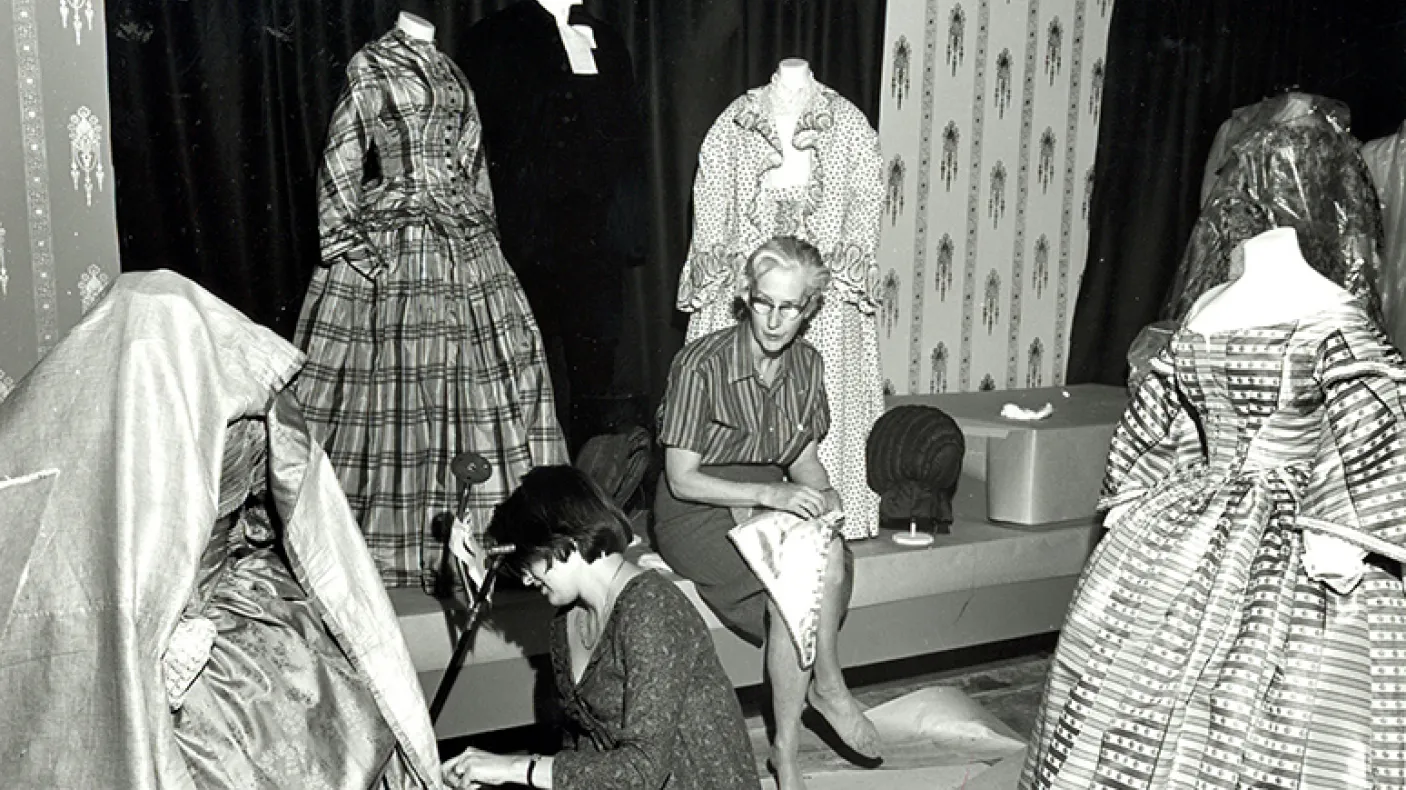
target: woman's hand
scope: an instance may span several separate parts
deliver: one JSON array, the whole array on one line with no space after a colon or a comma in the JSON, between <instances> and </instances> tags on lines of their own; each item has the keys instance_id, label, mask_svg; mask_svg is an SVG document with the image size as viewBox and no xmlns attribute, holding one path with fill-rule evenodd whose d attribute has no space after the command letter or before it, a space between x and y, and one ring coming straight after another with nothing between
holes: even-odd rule
<instances>
[{"instance_id":1,"label":"woman's hand","mask_svg":"<svg viewBox=\"0 0 1406 790\"><path fill-rule=\"evenodd\" d=\"M785 511L804 518L813 518L827 512L829 503L825 494L812 487L788 482L778 482L764 485L758 498L761 505L770 509Z\"/></svg>"},{"instance_id":2,"label":"woman's hand","mask_svg":"<svg viewBox=\"0 0 1406 790\"><path fill-rule=\"evenodd\" d=\"M442 765L442 779L451 789L468 788L477 788L484 785L493 786L525 782L526 769L525 758L514 756L501 756L469 747Z\"/></svg>"}]
</instances>

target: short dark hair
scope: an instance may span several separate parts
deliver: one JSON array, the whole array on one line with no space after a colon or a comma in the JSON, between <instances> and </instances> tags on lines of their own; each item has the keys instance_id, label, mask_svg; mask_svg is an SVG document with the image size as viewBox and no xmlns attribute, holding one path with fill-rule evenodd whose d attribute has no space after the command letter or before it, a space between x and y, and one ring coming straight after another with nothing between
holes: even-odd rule
<instances>
[{"instance_id":1,"label":"short dark hair","mask_svg":"<svg viewBox=\"0 0 1406 790\"><path fill-rule=\"evenodd\" d=\"M486 532L492 544L512 545L516 548L504 558L504 566L519 575L539 559L566 561L574 550L590 563L605 555L622 553L631 539L632 530L628 518L585 473L569 465L551 465L533 468L522 479L518 488L497 507Z\"/></svg>"}]
</instances>

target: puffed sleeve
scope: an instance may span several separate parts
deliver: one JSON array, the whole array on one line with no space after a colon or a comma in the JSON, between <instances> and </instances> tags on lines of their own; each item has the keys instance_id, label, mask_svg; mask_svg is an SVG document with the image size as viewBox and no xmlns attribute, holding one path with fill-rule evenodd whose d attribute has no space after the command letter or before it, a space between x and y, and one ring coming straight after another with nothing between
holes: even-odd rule
<instances>
[{"instance_id":1,"label":"puffed sleeve","mask_svg":"<svg viewBox=\"0 0 1406 790\"><path fill-rule=\"evenodd\" d=\"M364 243L356 224L361 199L365 160L371 144L371 127L380 110L383 89L365 55L359 52L348 65L348 81L333 111L318 182L319 228L321 244L321 259L324 265L330 265L350 250Z\"/></svg>"},{"instance_id":2,"label":"puffed sleeve","mask_svg":"<svg viewBox=\"0 0 1406 790\"><path fill-rule=\"evenodd\" d=\"M1150 371L1134 394L1112 439L1099 505L1101 511L1137 501L1170 476L1175 469L1202 456L1199 433L1175 386L1174 370L1170 350L1165 350L1150 361Z\"/></svg>"},{"instance_id":3,"label":"puffed sleeve","mask_svg":"<svg viewBox=\"0 0 1406 790\"><path fill-rule=\"evenodd\" d=\"M830 263L833 274L833 286L840 298L857 306L863 312L871 314L879 305L877 250L880 233L884 190L883 175L884 166L877 134L856 110L854 142L848 154L853 167L849 183L850 194L843 218L841 232Z\"/></svg>"},{"instance_id":4,"label":"puffed sleeve","mask_svg":"<svg viewBox=\"0 0 1406 790\"><path fill-rule=\"evenodd\" d=\"M698 166L693 189L694 219L689 251L681 272L676 307L682 312L692 312L727 295L743 262L743 257L735 248L735 237L738 187L731 152L736 145L732 112L725 112L709 130L700 149Z\"/></svg>"},{"instance_id":5,"label":"puffed sleeve","mask_svg":"<svg viewBox=\"0 0 1406 790\"><path fill-rule=\"evenodd\" d=\"M561 790L612 788L619 790L649 790L662 787L676 767L675 762L680 751L679 736L685 724L685 704L695 668L690 660L697 637L688 627L689 619L656 604L652 613L632 607L620 625L612 647L620 652L624 687L620 727L612 748L602 751L588 750L564 751L556 756L552 771L552 786Z\"/></svg>"},{"instance_id":6,"label":"puffed sleeve","mask_svg":"<svg viewBox=\"0 0 1406 790\"><path fill-rule=\"evenodd\" d=\"M1322 391L1326 433L1310 481L1302 495L1298 523L1302 529L1338 538L1363 550L1406 562L1406 453L1401 434L1403 415L1400 387L1406 376L1401 356L1365 323L1340 329L1325 338L1319 350L1318 381Z\"/></svg>"}]
</instances>

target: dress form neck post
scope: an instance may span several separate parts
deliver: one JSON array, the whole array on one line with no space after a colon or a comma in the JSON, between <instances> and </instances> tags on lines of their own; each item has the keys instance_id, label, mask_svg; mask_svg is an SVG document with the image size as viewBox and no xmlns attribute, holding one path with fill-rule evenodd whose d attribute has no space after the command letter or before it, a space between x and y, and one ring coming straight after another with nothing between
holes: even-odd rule
<instances>
[{"instance_id":1,"label":"dress form neck post","mask_svg":"<svg viewBox=\"0 0 1406 790\"><path fill-rule=\"evenodd\" d=\"M1280 280L1311 275L1316 278L1320 276L1311 267L1302 254L1295 229L1291 227L1277 227L1246 240L1242 248L1242 277L1254 282Z\"/></svg>"},{"instance_id":2,"label":"dress form neck post","mask_svg":"<svg viewBox=\"0 0 1406 790\"><path fill-rule=\"evenodd\" d=\"M780 62L775 73L776 84L788 91L805 91L814 87L814 76L807 61L799 58L788 58Z\"/></svg>"},{"instance_id":3,"label":"dress form neck post","mask_svg":"<svg viewBox=\"0 0 1406 790\"><path fill-rule=\"evenodd\" d=\"M410 37L421 41L434 42L435 28L433 24L418 15L402 10L397 17L396 27Z\"/></svg>"},{"instance_id":4,"label":"dress form neck post","mask_svg":"<svg viewBox=\"0 0 1406 790\"><path fill-rule=\"evenodd\" d=\"M813 95L817 84L809 65L805 60L797 58L789 58L780 62L771 80L772 90L772 104L777 115L783 118L792 118L799 115Z\"/></svg>"}]
</instances>

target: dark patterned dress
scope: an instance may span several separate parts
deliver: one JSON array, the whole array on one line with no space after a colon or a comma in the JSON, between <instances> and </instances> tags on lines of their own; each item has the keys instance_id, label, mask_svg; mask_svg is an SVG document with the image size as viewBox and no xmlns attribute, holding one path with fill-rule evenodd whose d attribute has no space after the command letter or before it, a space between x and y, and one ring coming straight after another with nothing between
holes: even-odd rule
<instances>
[{"instance_id":1,"label":"dark patterned dress","mask_svg":"<svg viewBox=\"0 0 1406 790\"><path fill-rule=\"evenodd\" d=\"M1114 435L1101 506L1129 505L1115 519L1085 569L1061 635L1021 788L1381 788L1406 786L1406 604L1399 564L1406 556L1406 452L1401 436L1403 360L1383 339L1357 301L1343 303L1297 322L1204 334L1182 329L1153 365ZM1338 593L1305 572L1304 534L1309 531L1339 538L1368 552L1365 578L1347 593Z\"/></svg>"},{"instance_id":2,"label":"dark patterned dress","mask_svg":"<svg viewBox=\"0 0 1406 790\"><path fill-rule=\"evenodd\" d=\"M477 531L485 529L492 512L531 467L568 461L538 329L519 283L500 252L485 161L480 148L480 126L471 91L459 69L432 45L394 30L359 51L348 66L348 83L333 115L320 182L322 264L314 274L297 327L296 341L309 358L297 387L312 432L326 448L387 586L432 585L443 546L434 522L454 512L459 491L448 465L457 453L474 450L491 461L493 477L472 489L468 504ZM380 177L363 185L371 153L379 164Z\"/></svg>"},{"instance_id":3,"label":"dark patterned dress","mask_svg":"<svg viewBox=\"0 0 1406 790\"><path fill-rule=\"evenodd\" d=\"M551 623L551 654L558 693L569 721L566 748L556 757L552 771L553 786L559 790L756 790L758 778L751 746L736 694L720 663L707 628L691 602L669 581L654 571L644 571L625 583L578 684L572 679L565 609Z\"/></svg>"}]
</instances>

